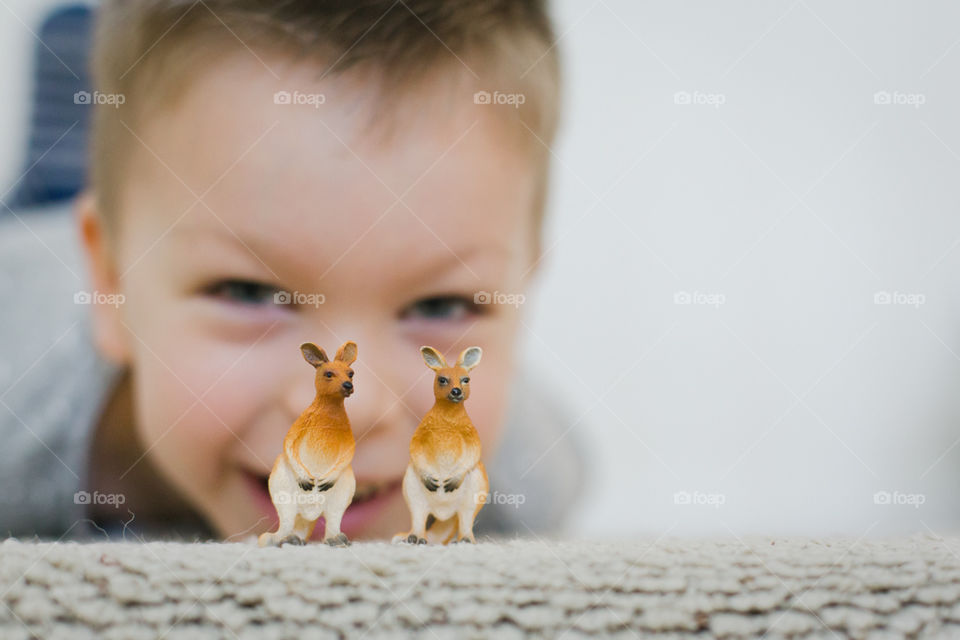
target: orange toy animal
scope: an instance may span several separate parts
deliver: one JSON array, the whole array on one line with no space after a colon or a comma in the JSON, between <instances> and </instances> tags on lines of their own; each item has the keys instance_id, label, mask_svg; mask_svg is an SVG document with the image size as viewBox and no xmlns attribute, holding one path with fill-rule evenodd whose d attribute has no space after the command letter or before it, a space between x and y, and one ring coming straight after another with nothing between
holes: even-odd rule
<instances>
[{"instance_id":1,"label":"orange toy animal","mask_svg":"<svg viewBox=\"0 0 960 640\"><path fill-rule=\"evenodd\" d=\"M329 360L324 350L311 343L303 343L300 348L305 360L316 368L315 379L316 395L314 401L299 417L287 432L281 453L276 460L268 480L269 493L279 516L278 531L262 533L258 539L259 546L278 546L285 543L304 544L311 534L317 519L323 514L325 521L324 542L336 546L349 545L348 537L339 530L342 517L353 498L356 484L351 464L355 448L355 442L343 401L353 393L353 372L350 366L357 358L357 344L348 341L339 348L333 361Z\"/></svg>"},{"instance_id":2,"label":"orange toy animal","mask_svg":"<svg viewBox=\"0 0 960 640\"><path fill-rule=\"evenodd\" d=\"M412 438L410 446L411 459L402 482L403 494L411 513L412 527L409 532L396 534L392 541L425 544L428 540L428 518L432 518L429 528L429 541L447 544L452 540L474 542L473 526L475 517L486 501L489 487L487 474L481 459L481 441L463 405L470 392L468 372L480 362L482 351L478 346L464 349L454 367L448 367L442 355L432 347L422 346L421 353L427 365L436 372L434 386L435 404L421 421Z\"/></svg>"}]
</instances>

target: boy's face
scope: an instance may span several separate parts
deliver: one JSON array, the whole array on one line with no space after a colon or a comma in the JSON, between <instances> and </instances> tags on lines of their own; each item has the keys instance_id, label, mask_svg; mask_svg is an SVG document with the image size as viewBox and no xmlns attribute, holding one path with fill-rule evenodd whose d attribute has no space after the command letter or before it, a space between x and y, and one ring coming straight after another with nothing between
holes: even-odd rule
<instances>
[{"instance_id":1,"label":"boy's face","mask_svg":"<svg viewBox=\"0 0 960 640\"><path fill-rule=\"evenodd\" d=\"M358 492L342 523L350 538L387 537L410 525L400 488L414 428L433 404L433 372L424 365L418 347L428 343L452 359L466 346L481 345L486 357L470 377L473 394L467 408L483 442L485 459L495 450L511 379L518 312L514 305L474 305L476 292L521 292L533 254L534 164L493 107L473 104L471 91L445 91L439 82L426 83L383 116L394 119L394 136L385 139L367 130L376 90L349 75L318 80L316 67L293 68L268 60L279 81L254 57L243 51L195 80L183 99L131 132L131 143L138 147L125 175L112 262L126 301L118 310L96 309L98 340L107 354L131 366L136 428L146 454L224 537L256 534L274 527L276 516L264 485L289 427L314 398L314 370L302 358L298 345L311 341L331 352L348 339L358 343L354 395L344 401L358 445L353 463ZM325 95L324 104L275 104L278 91ZM280 291L293 293L293 304L284 304ZM98 283L110 281L106 272L95 274ZM382 487L374 498L364 497L374 487Z\"/></svg>"}]
</instances>

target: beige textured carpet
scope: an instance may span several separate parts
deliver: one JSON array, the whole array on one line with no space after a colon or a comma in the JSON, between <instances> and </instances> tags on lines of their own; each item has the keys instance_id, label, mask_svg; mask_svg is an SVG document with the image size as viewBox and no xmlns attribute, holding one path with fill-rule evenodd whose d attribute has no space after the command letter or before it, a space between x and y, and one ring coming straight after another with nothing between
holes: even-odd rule
<instances>
[{"instance_id":1,"label":"beige textured carpet","mask_svg":"<svg viewBox=\"0 0 960 640\"><path fill-rule=\"evenodd\" d=\"M110 543L34 543L8 539L0 544L0 638L359 638L580 637L596 635L627 638L656 633L671 637L792 637L845 638L960 637L960 537L917 536L885 540L765 538L719 541L668 539L613 543L514 540L436 547L359 543L345 549L318 545L262 549L250 544Z\"/></svg>"}]
</instances>

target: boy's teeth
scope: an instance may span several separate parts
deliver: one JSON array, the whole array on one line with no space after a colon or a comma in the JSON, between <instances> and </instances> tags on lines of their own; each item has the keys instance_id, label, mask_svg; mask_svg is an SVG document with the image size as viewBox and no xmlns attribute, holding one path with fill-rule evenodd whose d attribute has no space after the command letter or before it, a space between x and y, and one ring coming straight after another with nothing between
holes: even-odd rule
<instances>
[{"instance_id":1,"label":"boy's teeth","mask_svg":"<svg viewBox=\"0 0 960 640\"><path fill-rule=\"evenodd\" d=\"M363 500L373 496L373 495L379 491L379 487L372 485L368 485L356 490L354 496L354 500Z\"/></svg>"},{"instance_id":2,"label":"boy's teeth","mask_svg":"<svg viewBox=\"0 0 960 640\"><path fill-rule=\"evenodd\" d=\"M354 495L354 500L363 500L368 499L377 494L390 483L385 482L379 482L381 483L368 484L356 489Z\"/></svg>"},{"instance_id":3,"label":"boy's teeth","mask_svg":"<svg viewBox=\"0 0 960 640\"><path fill-rule=\"evenodd\" d=\"M372 497L379 493L391 483L388 482L380 482L376 483L366 484L356 489L353 499L356 500L364 500ZM260 480L265 490L267 489L267 485L268 477L265 476L260 478Z\"/></svg>"}]
</instances>

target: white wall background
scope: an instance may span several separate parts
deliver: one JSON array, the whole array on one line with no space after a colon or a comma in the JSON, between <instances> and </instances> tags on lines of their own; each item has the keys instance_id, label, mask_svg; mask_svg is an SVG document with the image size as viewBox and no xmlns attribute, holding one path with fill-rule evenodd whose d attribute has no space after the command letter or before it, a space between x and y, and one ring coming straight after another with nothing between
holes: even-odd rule
<instances>
[{"instance_id":1,"label":"white wall background","mask_svg":"<svg viewBox=\"0 0 960 640\"><path fill-rule=\"evenodd\" d=\"M595 1L560 0L555 5L567 79L565 128L554 149L556 168L540 293L528 302L526 356L570 396L577 410L569 419L594 440L598 478L574 530L586 534L842 533L853 536L960 529L960 138L960 5L945 0L928 3L804 0L757 3ZM32 34L48 1L4 0L0 5L0 65L12 98L0 103L0 183L7 184L19 174ZM902 504L876 504L874 494L883 491ZM890 292L895 304L875 304L876 292ZM676 504L675 494L685 490L695 504ZM876 103L877 91L890 92L892 105ZM692 304L677 304L680 292L690 293Z\"/></svg>"}]
</instances>

